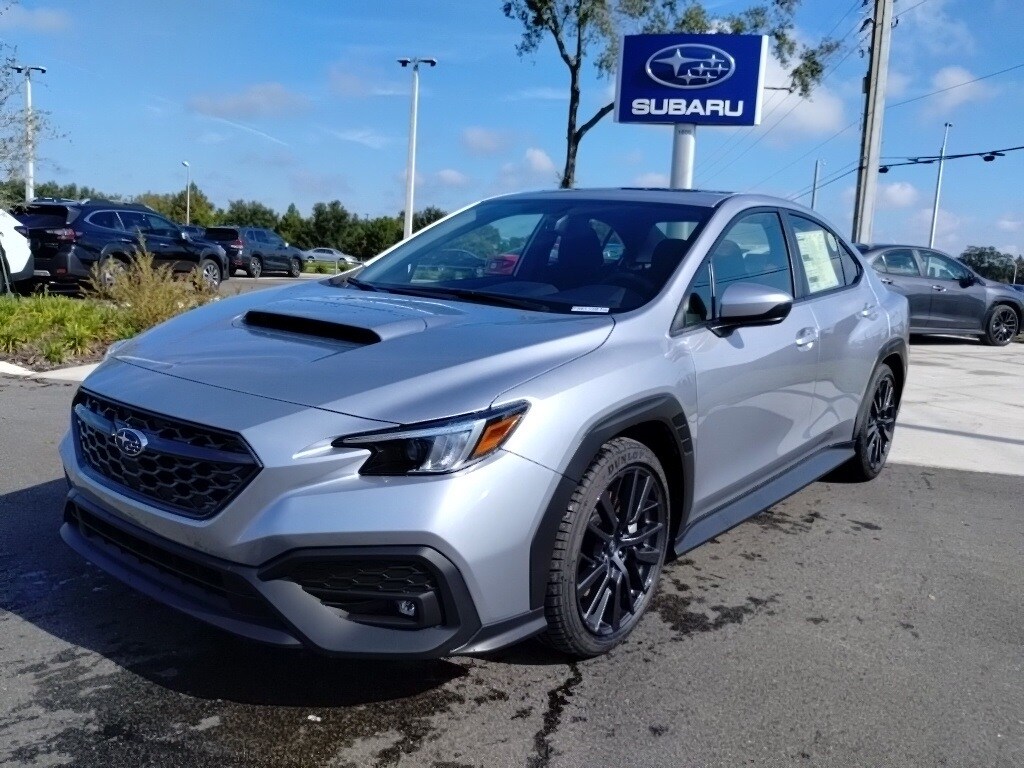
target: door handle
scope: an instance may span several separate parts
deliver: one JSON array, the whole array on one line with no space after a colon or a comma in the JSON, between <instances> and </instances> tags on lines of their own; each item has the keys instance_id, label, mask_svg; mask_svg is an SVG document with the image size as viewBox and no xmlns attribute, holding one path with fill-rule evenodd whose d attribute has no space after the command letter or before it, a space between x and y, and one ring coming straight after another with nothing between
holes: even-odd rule
<instances>
[{"instance_id":1,"label":"door handle","mask_svg":"<svg viewBox=\"0 0 1024 768\"><path fill-rule=\"evenodd\" d=\"M816 329L810 328L803 328L798 334L795 342L798 347L805 349L812 349L814 342L818 340L818 333Z\"/></svg>"},{"instance_id":2,"label":"door handle","mask_svg":"<svg viewBox=\"0 0 1024 768\"><path fill-rule=\"evenodd\" d=\"M892 280L887 278L880 278L880 282L886 285L892 285L894 284Z\"/></svg>"},{"instance_id":3,"label":"door handle","mask_svg":"<svg viewBox=\"0 0 1024 768\"><path fill-rule=\"evenodd\" d=\"M939 292L946 292L947 288L944 287L939 285L933 285L931 286L932 290Z\"/></svg>"}]
</instances>

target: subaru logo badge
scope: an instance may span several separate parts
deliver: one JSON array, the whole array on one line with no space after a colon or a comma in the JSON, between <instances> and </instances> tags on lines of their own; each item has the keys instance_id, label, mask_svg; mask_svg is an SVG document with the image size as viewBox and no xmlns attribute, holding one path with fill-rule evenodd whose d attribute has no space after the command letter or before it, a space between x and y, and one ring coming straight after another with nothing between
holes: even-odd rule
<instances>
[{"instance_id":1,"label":"subaru logo badge","mask_svg":"<svg viewBox=\"0 0 1024 768\"><path fill-rule=\"evenodd\" d=\"M147 445L148 441L145 435L137 430L126 427L121 427L115 431L113 436L115 444L122 454L128 457L137 457L143 452Z\"/></svg>"},{"instance_id":2,"label":"subaru logo badge","mask_svg":"<svg viewBox=\"0 0 1024 768\"><path fill-rule=\"evenodd\" d=\"M735 62L732 56L719 48L702 44L681 44L659 50L648 59L646 65L646 73L653 81L666 86L682 89L700 89L720 84L732 76L735 70Z\"/></svg>"}]
</instances>

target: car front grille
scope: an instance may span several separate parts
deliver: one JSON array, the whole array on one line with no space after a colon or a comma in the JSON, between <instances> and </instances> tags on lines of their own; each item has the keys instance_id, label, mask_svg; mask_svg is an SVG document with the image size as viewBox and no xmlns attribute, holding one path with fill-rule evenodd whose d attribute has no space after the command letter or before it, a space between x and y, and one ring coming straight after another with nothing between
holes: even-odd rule
<instances>
[{"instance_id":1,"label":"car front grille","mask_svg":"<svg viewBox=\"0 0 1024 768\"><path fill-rule=\"evenodd\" d=\"M298 566L288 572L287 578L297 583L307 592L327 603L339 602L354 596L365 597L372 595L398 598L437 590L437 582L433 574L417 562L395 562L368 560L364 561L311 563Z\"/></svg>"},{"instance_id":2,"label":"car front grille","mask_svg":"<svg viewBox=\"0 0 1024 768\"><path fill-rule=\"evenodd\" d=\"M76 396L73 408L76 441L80 457L87 468L103 482L155 506L194 518L207 518L217 513L249 483L260 470L260 464L251 450L238 435L171 419L105 399L83 390ZM138 455L131 455L119 447L116 432L126 428L145 439Z\"/></svg>"}]
</instances>

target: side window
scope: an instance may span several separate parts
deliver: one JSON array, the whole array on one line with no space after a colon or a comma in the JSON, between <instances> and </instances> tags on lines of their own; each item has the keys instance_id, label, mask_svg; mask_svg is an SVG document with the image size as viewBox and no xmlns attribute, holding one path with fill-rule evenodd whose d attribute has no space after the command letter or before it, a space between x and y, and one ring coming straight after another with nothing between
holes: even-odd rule
<instances>
[{"instance_id":1,"label":"side window","mask_svg":"<svg viewBox=\"0 0 1024 768\"><path fill-rule=\"evenodd\" d=\"M712 253L713 295L719 299L729 285L736 282L757 283L793 295L792 274L783 232L778 215L772 211L747 215L731 225Z\"/></svg>"},{"instance_id":2,"label":"side window","mask_svg":"<svg viewBox=\"0 0 1024 768\"><path fill-rule=\"evenodd\" d=\"M179 228L167 219L151 214L143 214L146 221L146 226L155 233L163 235L174 234L178 232Z\"/></svg>"},{"instance_id":3,"label":"side window","mask_svg":"<svg viewBox=\"0 0 1024 768\"><path fill-rule=\"evenodd\" d=\"M264 230L256 229L252 231L255 240L261 243L267 244L271 244L272 240L269 235L269 233Z\"/></svg>"},{"instance_id":4,"label":"side window","mask_svg":"<svg viewBox=\"0 0 1024 768\"><path fill-rule=\"evenodd\" d=\"M141 213L133 211L121 211L119 215L125 230L132 232L144 230L147 226L147 222Z\"/></svg>"},{"instance_id":5,"label":"side window","mask_svg":"<svg viewBox=\"0 0 1024 768\"><path fill-rule=\"evenodd\" d=\"M870 261L870 265L876 272L884 274L888 272L885 262L883 257L879 256Z\"/></svg>"},{"instance_id":6,"label":"side window","mask_svg":"<svg viewBox=\"0 0 1024 768\"><path fill-rule=\"evenodd\" d=\"M713 299L710 269L710 262L706 261L697 272L687 295L673 320L671 332L677 332L684 329L701 325L710 319L713 314Z\"/></svg>"},{"instance_id":7,"label":"side window","mask_svg":"<svg viewBox=\"0 0 1024 768\"><path fill-rule=\"evenodd\" d=\"M886 252L882 257L884 260L886 271L890 274L905 276L920 276L918 266L911 249L897 249Z\"/></svg>"},{"instance_id":8,"label":"side window","mask_svg":"<svg viewBox=\"0 0 1024 768\"><path fill-rule=\"evenodd\" d=\"M816 222L790 213L790 218L803 270L807 292L811 295L845 286L847 282L844 275L842 253L839 242L833 234ZM855 262L852 268L854 272L852 283L857 277Z\"/></svg>"},{"instance_id":9,"label":"side window","mask_svg":"<svg viewBox=\"0 0 1024 768\"><path fill-rule=\"evenodd\" d=\"M968 272L964 267L948 257L934 252L922 251L924 262L925 272L928 277L947 280L959 280L967 276Z\"/></svg>"},{"instance_id":10,"label":"side window","mask_svg":"<svg viewBox=\"0 0 1024 768\"><path fill-rule=\"evenodd\" d=\"M840 250L840 255L843 272L846 285L851 285L857 282L860 276L862 269L859 260L840 242L836 238L836 243Z\"/></svg>"},{"instance_id":11,"label":"side window","mask_svg":"<svg viewBox=\"0 0 1024 768\"><path fill-rule=\"evenodd\" d=\"M117 214L115 211L99 211L90 215L89 222L96 226L110 229L121 230L122 226Z\"/></svg>"}]
</instances>

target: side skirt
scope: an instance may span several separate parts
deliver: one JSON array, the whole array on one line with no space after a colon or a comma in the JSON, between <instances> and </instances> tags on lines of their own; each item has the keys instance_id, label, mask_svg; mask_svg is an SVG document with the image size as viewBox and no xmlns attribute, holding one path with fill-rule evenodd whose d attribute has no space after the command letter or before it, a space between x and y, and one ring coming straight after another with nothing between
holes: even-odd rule
<instances>
[{"instance_id":1,"label":"side skirt","mask_svg":"<svg viewBox=\"0 0 1024 768\"><path fill-rule=\"evenodd\" d=\"M738 499L688 524L676 539L675 554L680 555L727 531L742 522L795 493L835 469L854 456L852 443L827 448L802 461L781 475L777 475Z\"/></svg>"}]
</instances>

